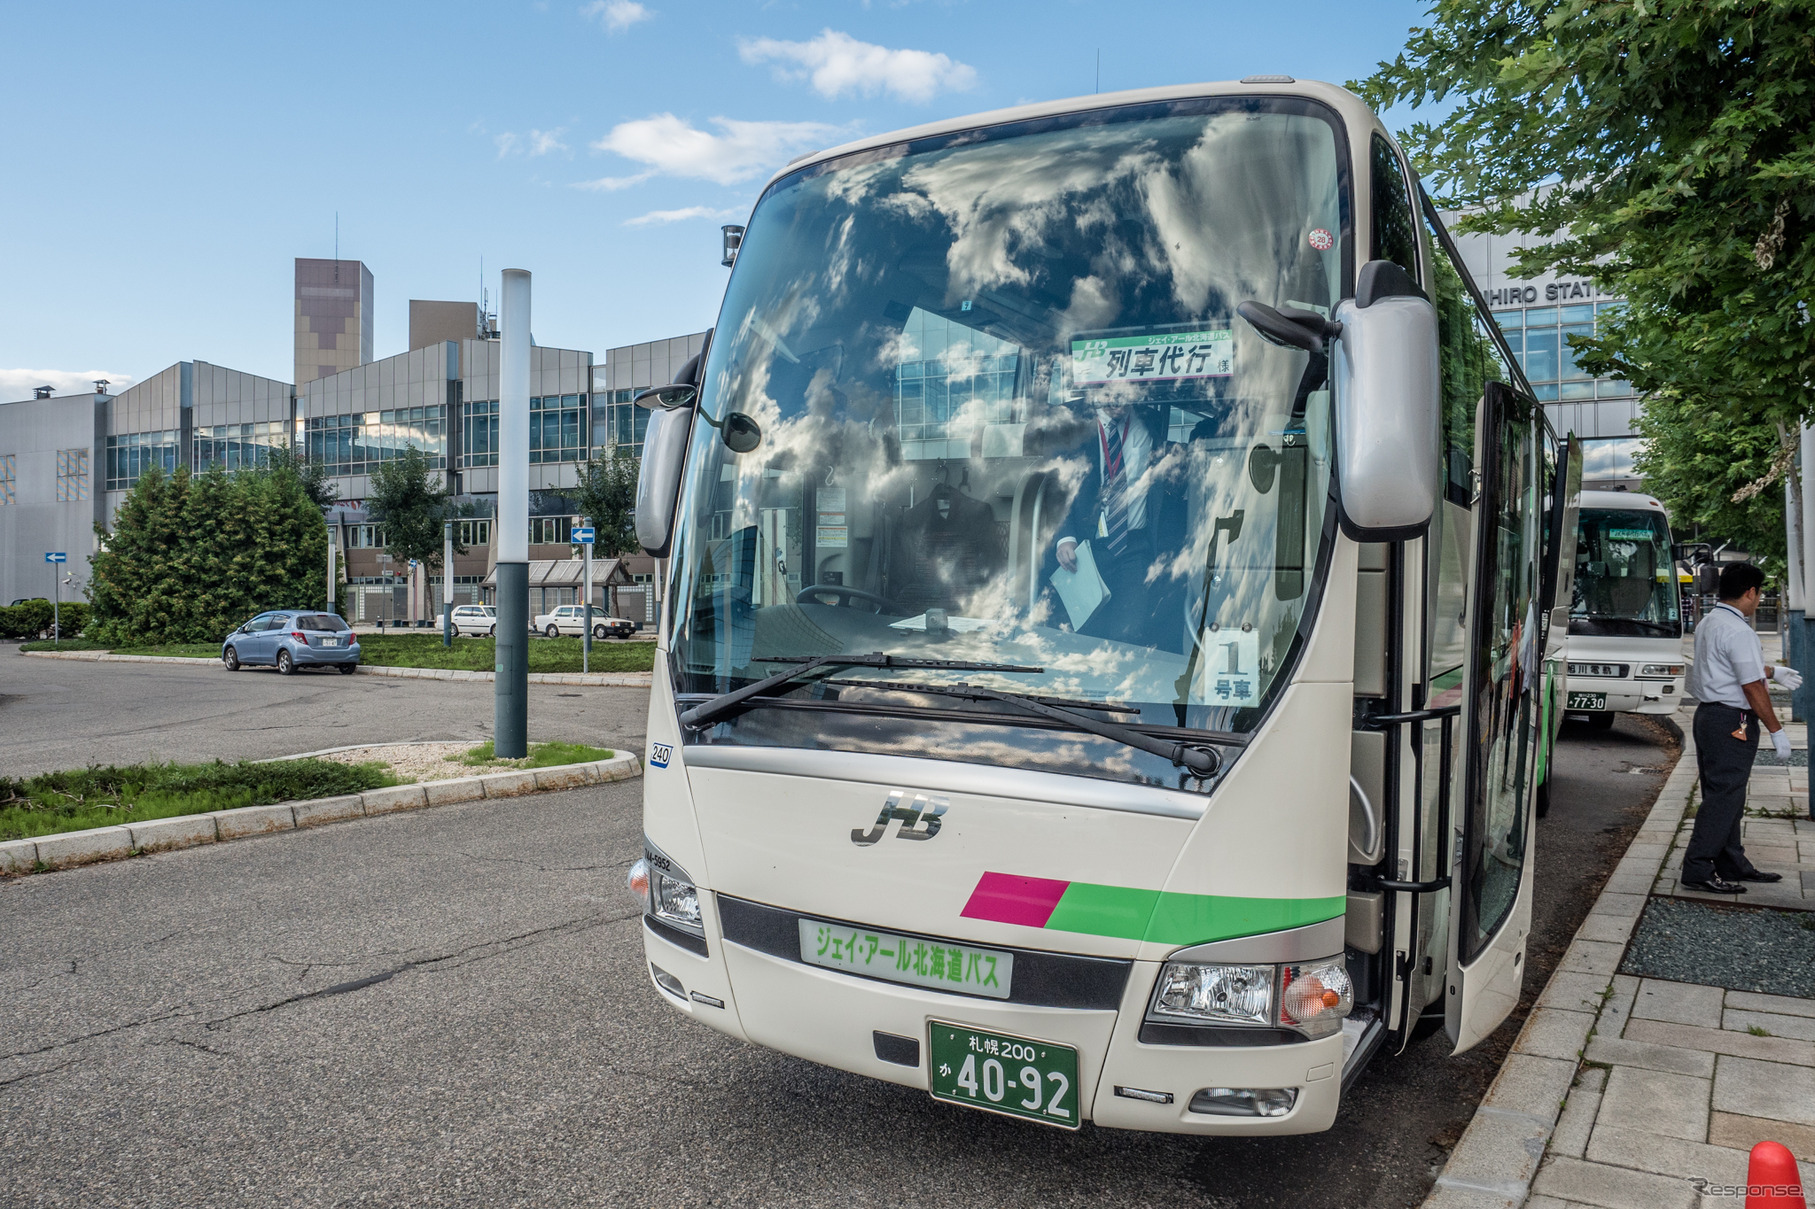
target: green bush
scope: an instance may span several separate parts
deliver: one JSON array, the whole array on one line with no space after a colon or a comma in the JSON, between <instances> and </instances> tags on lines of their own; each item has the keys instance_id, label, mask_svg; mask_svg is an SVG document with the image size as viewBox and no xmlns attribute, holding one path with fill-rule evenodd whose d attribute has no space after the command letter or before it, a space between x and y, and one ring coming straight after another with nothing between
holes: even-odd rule
<instances>
[{"instance_id":1,"label":"green bush","mask_svg":"<svg viewBox=\"0 0 1815 1209\"><path fill-rule=\"evenodd\" d=\"M0 607L0 638L32 639L49 634L53 624L53 615L60 619L62 635L66 637L79 636L87 626L91 613L90 605L80 601L65 601L56 609L50 600L29 600L17 606Z\"/></svg>"},{"instance_id":2,"label":"green bush","mask_svg":"<svg viewBox=\"0 0 1815 1209\"><path fill-rule=\"evenodd\" d=\"M182 467L167 475L156 468L147 471L119 507L102 551L93 557L89 596L94 608L93 638L122 645L213 641L264 609L323 607L327 533L323 515L294 469L284 465L227 473L217 465L198 475Z\"/></svg>"},{"instance_id":3,"label":"green bush","mask_svg":"<svg viewBox=\"0 0 1815 1209\"><path fill-rule=\"evenodd\" d=\"M48 773L16 781L0 778L0 841L210 811L350 794L398 783L382 764L349 765L318 758L263 763L159 764L100 767Z\"/></svg>"}]
</instances>

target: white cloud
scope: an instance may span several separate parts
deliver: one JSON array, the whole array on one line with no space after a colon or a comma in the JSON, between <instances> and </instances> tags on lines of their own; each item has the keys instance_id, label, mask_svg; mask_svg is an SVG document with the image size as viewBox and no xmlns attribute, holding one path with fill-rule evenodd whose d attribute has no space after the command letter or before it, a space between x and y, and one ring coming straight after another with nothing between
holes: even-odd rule
<instances>
[{"instance_id":1,"label":"white cloud","mask_svg":"<svg viewBox=\"0 0 1815 1209\"><path fill-rule=\"evenodd\" d=\"M93 392L95 380L105 379L110 382L109 393L117 394L135 382L131 375L101 370L73 371L34 369L0 369L0 403L31 399L36 388L49 385L56 395L78 394Z\"/></svg>"},{"instance_id":2,"label":"white cloud","mask_svg":"<svg viewBox=\"0 0 1815 1209\"><path fill-rule=\"evenodd\" d=\"M854 93L868 96L884 90L902 100L925 103L943 91L965 91L976 85L976 70L941 53L889 48L864 42L828 28L812 41L794 42L763 38L740 42L740 54L746 63L774 62L777 78L787 80L810 79L813 88L828 99Z\"/></svg>"},{"instance_id":3,"label":"white cloud","mask_svg":"<svg viewBox=\"0 0 1815 1209\"><path fill-rule=\"evenodd\" d=\"M781 167L795 152L824 145L840 132L840 127L814 122L743 121L716 117L710 120L720 133L701 130L668 112L620 124L591 146L649 166L649 171L630 177L607 178L582 184L578 187L611 190L635 184L658 173L729 184Z\"/></svg>"},{"instance_id":4,"label":"white cloud","mask_svg":"<svg viewBox=\"0 0 1815 1209\"><path fill-rule=\"evenodd\" d=\"M661 225L696 219L712 219L717 220L735 218L744 214L746 210L735 208L718 208L702 205L677 209L652 211L625 221L623 225L634 227Z\"/></svg>"},{"instance_id":5,"label":"white cloud","mask_svg":"<svg viewBox=\"0 0 1815 1209\"><path fill-rule=\"evenodd\" d=\"M520 153L535 157L555 152L565 152L570 149L561 139L565 127L547 131L531 129L525 136L507 132L494 136L493 142L497 148L499 160Z\"/></svg>"},{"instance_id":6,"label":"white cloud","mask_svg":"<svg viewBox=\"0 0 1815 1209\"><path fill-rule=\"evenodd\" d=\"M580 10L583 16L599 19L609 33L621 33L636 24L649 19L653 15L644 5L633 0L593 0Z\"/></svg>"}]
</instances>

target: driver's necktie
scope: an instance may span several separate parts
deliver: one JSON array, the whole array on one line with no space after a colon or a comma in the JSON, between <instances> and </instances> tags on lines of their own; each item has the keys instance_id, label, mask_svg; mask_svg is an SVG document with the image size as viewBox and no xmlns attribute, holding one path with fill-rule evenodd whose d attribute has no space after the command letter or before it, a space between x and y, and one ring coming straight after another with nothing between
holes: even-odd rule
<instances>
[{"instance_id":1,"label":"driver's necktie","mask_svg":"<svg viewBox=\"0 0 1815 1209\"><path fill-rule=\"evenodd\" d=\"M1127 509L1128 505L1123 452L1123 428L1126 420L1119 419L1103 426L1104 453L1103 506L1105 534L1104 543L1111 557L1119 557L1125 548L1128 536L1127 523Z\"/></svg>"}]
</instances>

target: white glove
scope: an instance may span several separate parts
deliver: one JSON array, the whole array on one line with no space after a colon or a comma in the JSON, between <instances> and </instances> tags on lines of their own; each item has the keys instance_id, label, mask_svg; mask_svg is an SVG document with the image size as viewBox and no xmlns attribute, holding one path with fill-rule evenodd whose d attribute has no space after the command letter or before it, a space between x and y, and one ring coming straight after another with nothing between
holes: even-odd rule
<instances>
[{"instance_id":1,"label":"white glove","mask_svg":"<svg viewBox=\"0 0 1815 1209\"><path fill-rule=\"evenodd\" d=\"M1788 763L1791 756L1791 746L1786 731L1781 729L1770 733L1770 738L1776 753L1780 760Z\"/></svg>"},{"instance_id":2,"label":"white glove","mask_svg":"<svg viewBox=\"0 0 1815 1209\"><path fill-rule=\"evenodd\" d=\"M1801 673L1794 668L1783 665L1773 665L1771 670L1772 680L1793 692L1800 688L1804 679Z\"/></svg>"}]
</instances>

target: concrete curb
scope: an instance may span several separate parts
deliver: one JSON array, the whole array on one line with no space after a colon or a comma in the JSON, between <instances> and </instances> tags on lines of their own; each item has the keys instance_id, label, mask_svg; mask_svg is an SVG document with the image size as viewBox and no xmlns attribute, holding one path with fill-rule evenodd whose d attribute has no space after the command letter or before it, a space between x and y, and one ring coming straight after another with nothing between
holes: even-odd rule
<instances>
[{"instance_id":1,"label":"concrete curb","mask_svg":"<svg viewBox=\"0 0 1815 1209\"><path fill-rule=\"evenodd\" d=\"M1517 1209L1525 1204L1604 1007L1613 996L1613 981L1631 935L1671 847L1699 779L1692 740L1685 735L1682 752L1649 813L1558 964L1460 1142L1451 1153L1423 1209Z\"/></svg>"},{"instance_id":2,"label":"concrete curb","mask_svg":"<svg viewBox=\"0 0 1815 1209\"><path fill-rule=\"evenodd\" d=\"M0 875L22 875L43 869L63 869L131 856L257 836L389 813L484 799L515 797L629 779L642 775L642 764L636 755L621 754L606 760L534 770L515 770L419 784L388 787L351 795L172 817L0 843Z\"/></svg>"},{"instance_id":3,"label":"concrete curb","mask_svg":"<svg viewBox=\"0 0 1815 1209\"><path fill-rule=\"evenodd\" d=\"M624 672L620 673L528 673L528 682L534 684L639 687L651 687L654 674L645 672ZM211 666L225 670L217 660L192 657L122 655L109 652L21 652L26 657L98 662L136 662ZM494 681L495 673L463 670L406 668L359 664L359 674L409 678L447 680Z\"/></svg>"}]
</instances>

